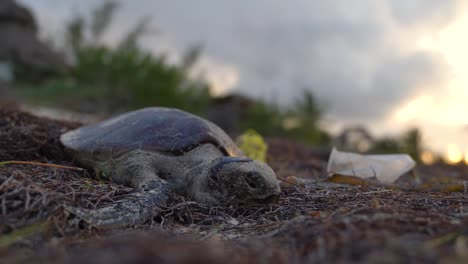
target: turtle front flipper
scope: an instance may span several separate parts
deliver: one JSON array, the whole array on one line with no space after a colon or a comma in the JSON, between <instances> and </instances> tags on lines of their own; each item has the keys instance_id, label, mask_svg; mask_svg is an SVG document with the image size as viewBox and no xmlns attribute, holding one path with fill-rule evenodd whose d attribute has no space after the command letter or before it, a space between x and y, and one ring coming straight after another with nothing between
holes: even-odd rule
<instances>
[{"instance_id":1,"label":"turtle front flipper","mask_svg":"<svg viewBox=\"0 0 468 264\"><path fill-rule=\"evenodd\" d=\"M171 186L165 180L153 180L143 185L123 198L105 206L97 209L85 209L74 207L66 206L65 209L92 226L99 227L117 227L143 224L154 216L158 214L166 204L172 192Z\"/></svg>"}]
</instances>

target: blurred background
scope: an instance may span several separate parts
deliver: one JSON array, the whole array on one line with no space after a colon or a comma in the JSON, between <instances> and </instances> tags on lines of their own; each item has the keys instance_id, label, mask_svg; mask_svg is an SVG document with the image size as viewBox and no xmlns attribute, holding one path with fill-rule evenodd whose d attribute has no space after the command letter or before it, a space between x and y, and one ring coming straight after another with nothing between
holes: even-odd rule
<instances>
[{"instance_id":1,"label":"blurred background","mask_svg":"<svg viewBox=\"0 0 468 264\"><path fill-rule=\"evenodd\" d=\"M65 0L0 0L0 97L20 100L23 105L57 112L60 118L67 111L90 115L104 116L147 106L167 106L180 108L207 117L235 136L252 127L263 136L287 138L321 148L336 146L344 150L375 153L408 152L417 160L430 163L440 160L453 164L468 163L468 28L468 2L461 0L365 0L351 1L337 0L323 1L299 0L292 2L275 0L239 1L217 0L179 1L140 0L126 1Z\"/></svg>"}]
</instances>

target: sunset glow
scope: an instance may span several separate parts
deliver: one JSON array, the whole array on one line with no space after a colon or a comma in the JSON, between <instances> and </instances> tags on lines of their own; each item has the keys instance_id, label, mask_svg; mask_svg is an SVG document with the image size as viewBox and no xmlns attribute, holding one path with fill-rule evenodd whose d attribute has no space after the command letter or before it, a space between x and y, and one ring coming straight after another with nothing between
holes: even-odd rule
<instances>
[{"instance_id":1,"label":"sunset glow","mask_svg":"<svg viewBox=\"0 0 468 264\"><path fill-rule=\"evenodd\" d=\"M466 4L460 1L458 18L437 33L428 34L421 39L419 43L419 48L424 51L440 53L450 68L450 78L446 84L434 89L435 93L425 94L419 95L408 101L402 104L398 111L394 113L393 120L404 125L412 125L422 127L430 127L425 134L430 140L433 150L444 154L444 159L451 163L457 163L465 161L468 165L468 153L463 152L468 146L468 133L461 128L468 123L468 104L467 104L468 92L468 10ZM446 130L435 132L434 126ZM446 143L447 139L451 139L453 144Z\"/></svg>"},{"instance_id":2,"label":"sunset glow","mask_svg":"<svg viewBox=\"0 0 468 264\"><path fill-rule=\"evenodd\" d=\"M456 145L450 144L447 150L446 159L447 162L451 164L455 164L460 163L463 159L464 157L462 152Z\"/></svg>"},{"instance_id":3,"label":"sunset glow","mask_svg":"<svg viewBox=\"0 0 468 264\"><path fill-rule=\"evenodd\" d=\"M429 108L433 103L433 98L427 95L423 95L412 100L405 105L404 105L395 113L395 117L396 121L401 122L407 122L417 118L424 114Z\"/></svg>"},{"instance_id":4,"label":"sunset glow","mask_svg":"<svg viewBox=\"0 0 468 264\"><path fill-rule=\"evenodd\" d=\"M453 68L456 74L461 75L466 75L466 69L468 58L468 49L466 48L468 45L468 15L465 14L459 19L454 23L445 29L441 31L438 37L435 41L436 45L440 47L440 52L442 52L446 58L448 62Z\"/></svg>"}]
</instances>

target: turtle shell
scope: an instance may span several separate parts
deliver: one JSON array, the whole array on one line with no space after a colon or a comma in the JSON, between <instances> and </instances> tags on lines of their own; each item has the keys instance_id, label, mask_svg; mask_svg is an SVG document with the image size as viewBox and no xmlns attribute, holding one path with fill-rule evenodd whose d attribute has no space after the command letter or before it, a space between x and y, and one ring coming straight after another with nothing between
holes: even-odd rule
<instances>
[{"instance_id":1,"label":"turtle shell","mask_svg":"<svg viewBox=\"0 0 468 264\"><path fill-rule=\"evenodd\" d=\"M202 144L210 143L218 147L226 156L243 156L241 151L237 147L230 137L220 128L211 122L189 113L173 108L152 107L126 113L116 117L94 124L82 127L66 133L61 136L61 141L64 146L75 151L84 153L95 154L101 152L111 152L115 155L119 155L133 150L138 149L161 152L173 155L180 155Z\"/></svg>"}]
</instances>

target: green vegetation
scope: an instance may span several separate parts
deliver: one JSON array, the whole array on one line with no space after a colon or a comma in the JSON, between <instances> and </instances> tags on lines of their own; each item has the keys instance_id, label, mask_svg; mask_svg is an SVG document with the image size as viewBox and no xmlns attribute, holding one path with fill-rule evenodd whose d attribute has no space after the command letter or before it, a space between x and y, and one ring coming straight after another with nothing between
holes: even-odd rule
<instances>
[{"instance_id":1,"label":"green vegetation","mask_svg":"<svg viewBox=\"0 0 468 264\"><path fill-rule=\"evenodd\" d=\"M328 144L330 137L327 133L318 128L318 124L322 115L322 111L314 95L308 90L304 90L302 95L291 108L283 109L273 105L269 105L263 102L254 102L247 110L247 118L241 121L239 125L242 130L254 127L260 134L267 136L285 137L297 140L305 143L319 145Z\"/></svg>"},{"instance_id":2,"label":"green vegetation","mask_svg":"<svg viewBox=\"0 0 468 264\"><path fill-rule=\"evenodd\" d=\"M196 52L190 50L181 66L169 64L164 55L155 56L144 50L138 46L138 39L147 32L148 19L143 19L114 47L106 46L100 42L102 36L110 25L115 11L118 7L117 3L108 1L94 11L91 21L86 21L83 17L78 16L68 23L66 32L67 48L65 52L74 58L75 64L73 68L54 78L46 81L39 85L23 84L23 91L26 96L40 103L56 104L81 111L110 113L149 106L170 106L201 114L210 101L208 85L200 81L196 81L188 79L188 71L192 61L196 60Z\"/></svg>"},{"instance_id":3,"label":"green vegetation","mask_svg":"<svg viewBox=\"0 0 468 264\"><path fill-rule=\"evenodd\" d=\"M408 130L403 136L401 144L402 152L404 152L410 154L415 160L419 162L420 160L421 155L422 151L422 136L420 130L416 128L415 128Z\"/></svg>"},{"instance_id":4,"label":"green vegetation","mask_svg":"<svg viewBox=\"0 0 468 264\"><path fill-rule=\"evenodd\" d=\"M402 136L393 138L388 137L379 139L374 143L372 147L371 152L376 153L407 153L412 156L415 161L420 162L420 159L422 151L422 138L421 133L418 128L413 128L406 131Z\"/></svg>"}]
</instances>

